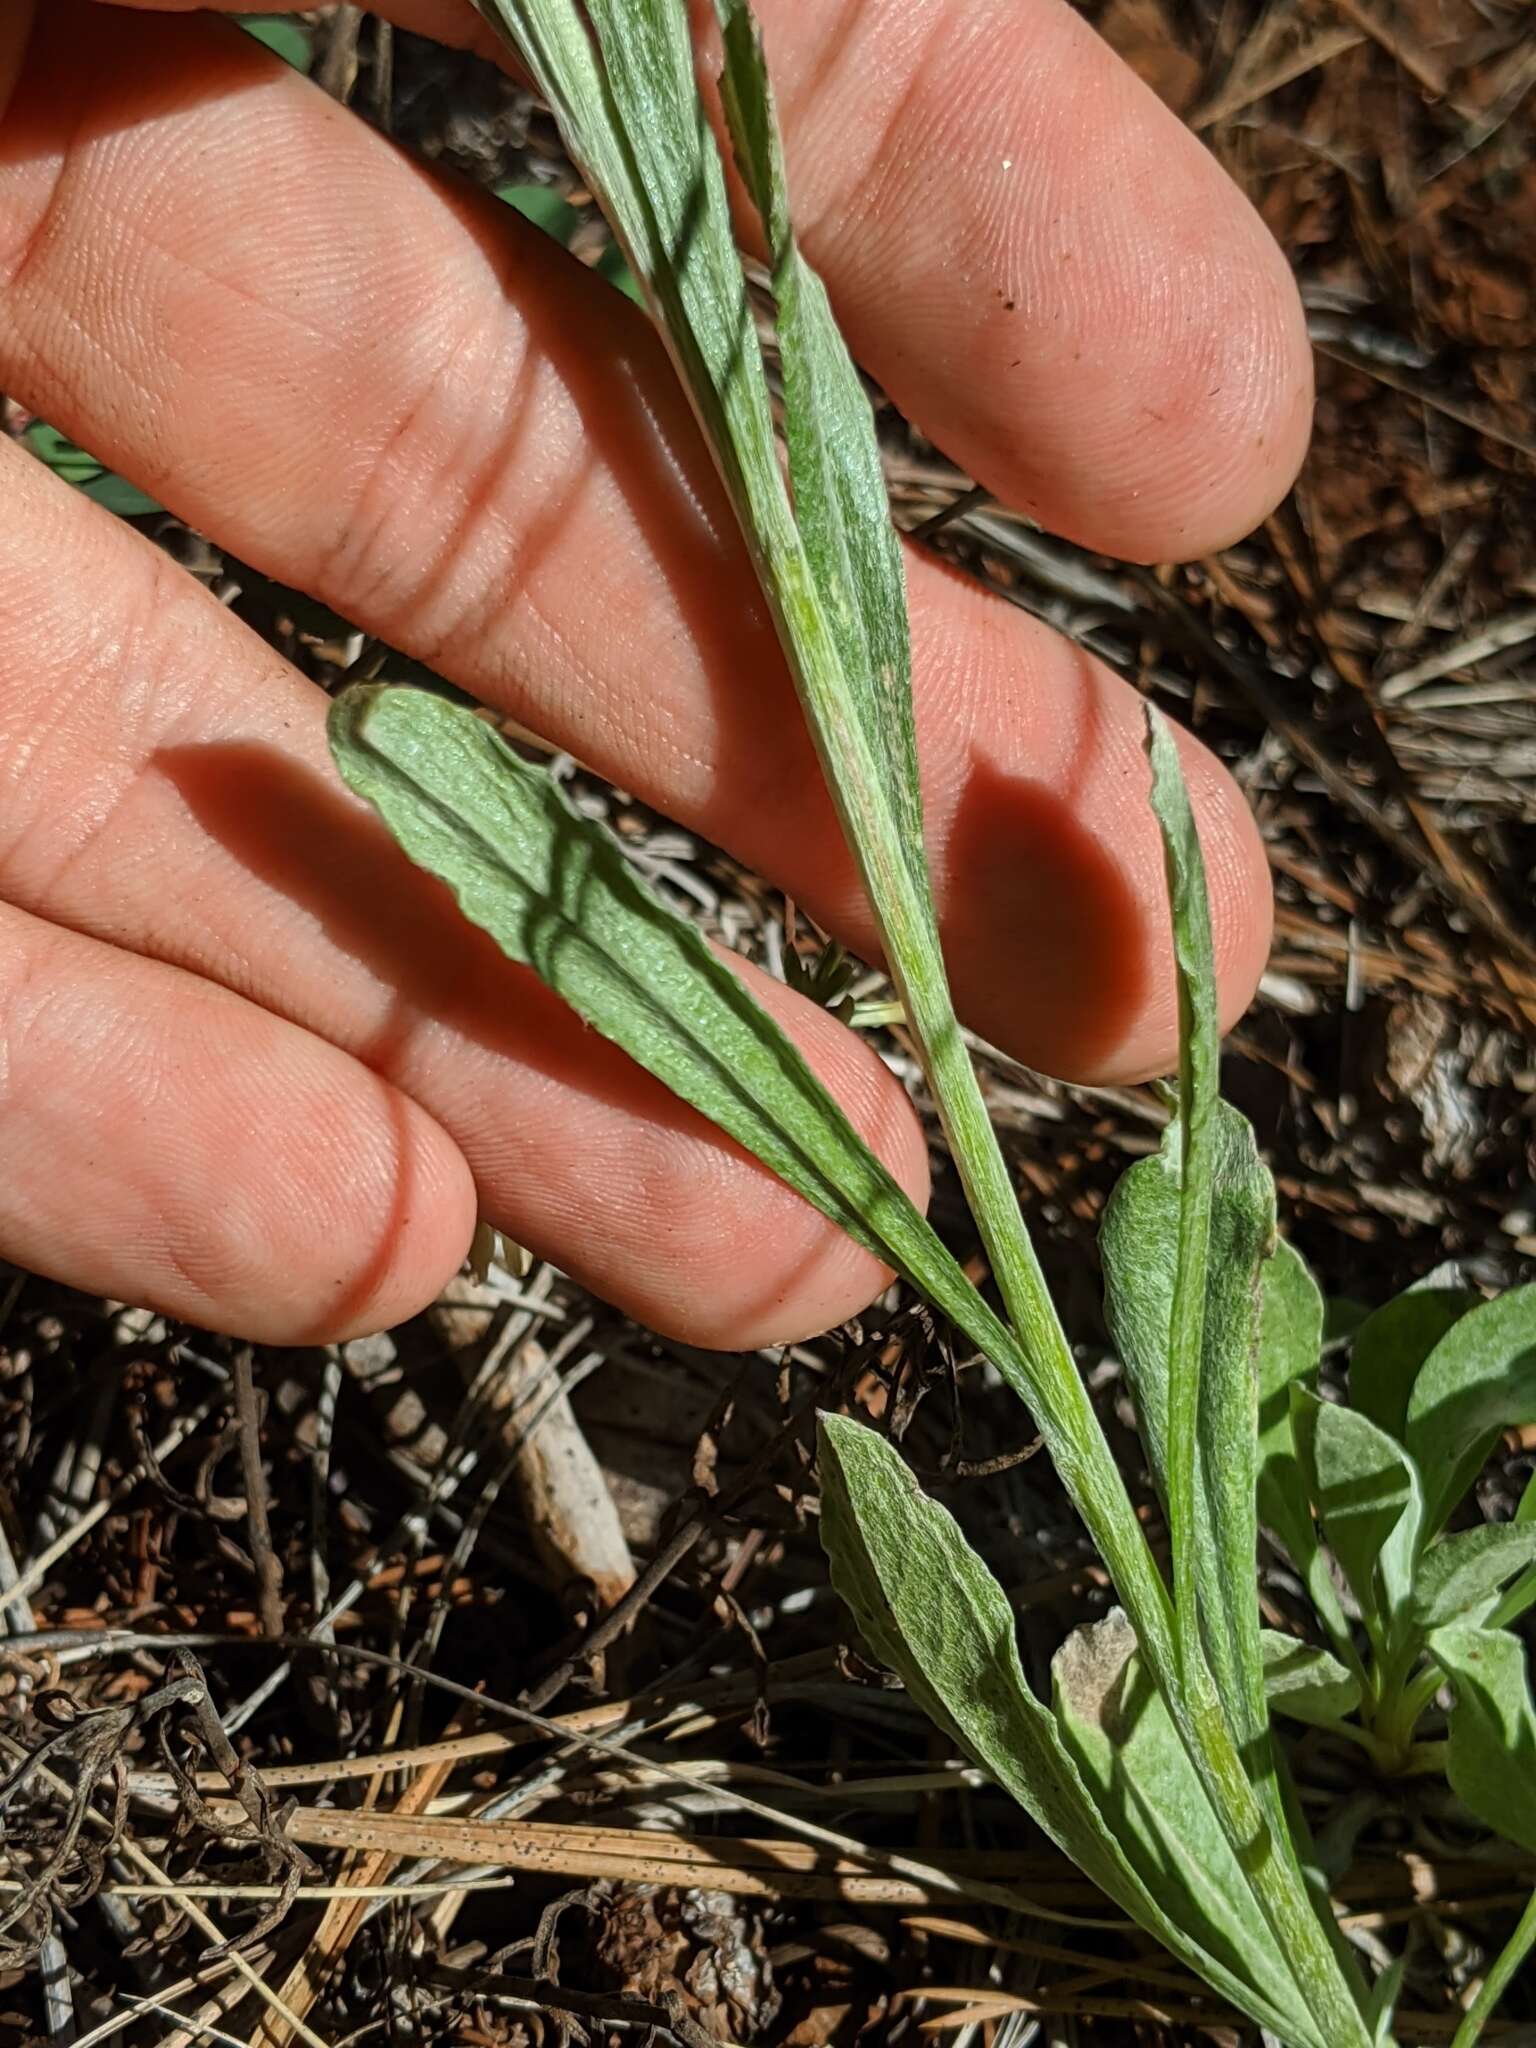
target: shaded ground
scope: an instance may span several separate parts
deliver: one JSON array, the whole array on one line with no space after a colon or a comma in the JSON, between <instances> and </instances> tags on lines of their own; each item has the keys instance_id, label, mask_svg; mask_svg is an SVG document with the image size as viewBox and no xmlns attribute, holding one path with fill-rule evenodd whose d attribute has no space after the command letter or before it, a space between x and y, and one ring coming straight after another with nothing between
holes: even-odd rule
<instances>
[{"instance_id":1,"label":"shaded ground","mask_svg":"<svg viewBox=\"0 0 1536 2048\"><path fill-rule=\"evenodd\" d=\"M60 1734L54 1787L34 1773L5 1817L13 1850L62 1849L51 1905L17 1922L0 1976L0 2039L67 2039L117 2017L125 2042L169 2042L192 2014L240 2041L290 2039L241 1974L250 1969L323 2041L543 2042L665 2028L684 2041L973 2041L1240 2038L1207 2003L1143 1980L1144 1943L995 1910L984 1884L1002 1873L1057 1911L1093 1912L1092 1898L857 1656L816 1548L810 1411L839 1401L891 1422L1016 1594L1033 1676L1071 1625L1104 1610L1104 1584L1043 1461L1027 1461L1029 1419L902 1299L792 1357L718 1359L657 1341L545 1269L463 1285L456 1304L345 1352L258 1355L16 1275L0 1299L0 1577L65 1546L12 1597L0 1684L8 1743ZM1143 576L1035 533L975 496L938 453L883 417L897 517L977 572L1117 665L1197 728L1236 768L1266 829L1281 906L1264 996L1232 1041L1225 1081L1273 1160L1285 1224L1332 1292L1376 1302L1449 1256L1488 1288L1528 1276L1535 1248L1536 930L1528 910L1536 831L1536 48L1522 7L1443 0L1110 2L1089 13L1249 189L1297 267L1320 358L1318 437L1297 493L1261 532L1217 560ZM1315 1817L1360 1827L1348 1899L1361 1943L1408 1944L1416 2039L1450 2035L1457 2000L1524 1891L1439 1792L1353 1788L1355 1767L1317 1742L1296 1760ZM328 83L467 174L558 191L577 252L597 261L604 241L541 116L491 73L344 14L310 45ZM987 1055L984 1070L1069 1323L1112 1420L1120 1389L1101 1339L1093 1234L1107 1191L1159 1122L1150 1092L1066 1090ZM729 861L614 793L582 784L583 800L624 827L672 898L743 950L783 963L783 904ZM612 1624L591 1584L591 1525L571 1526L529 1461L532 1420L594 1453L642 1578ZM357 650L334 623L149 513L142 517L315 675L332 680ZM253 1762L243 1844L170 1768ZM343 1875L394 1897L339 1905L279 1895ZM1515 1441L1483 1504L1504 1514L1532 1459ZM225 1736L168 1654L167 1635L188 1638ZM953 1182L941 1174L935 1215L957 1245L971 1243ZM207 1956L196 1913L245 1940L242 1962ZM873 1845L849 1874L809 1825ZM562 1717L557 1735L504 1712L515 1701ZM369 1760L448 1739L384 1775ZM1283 1616L1290 1582L1267 1567L1266 1596ZM1531 1989L1511 1996L1510 2019L1536 2018ZM125 1832L111 1780L129 1764ZM917 1085L898 1032L889 1056Z\"/></svg>"}]
</instances>

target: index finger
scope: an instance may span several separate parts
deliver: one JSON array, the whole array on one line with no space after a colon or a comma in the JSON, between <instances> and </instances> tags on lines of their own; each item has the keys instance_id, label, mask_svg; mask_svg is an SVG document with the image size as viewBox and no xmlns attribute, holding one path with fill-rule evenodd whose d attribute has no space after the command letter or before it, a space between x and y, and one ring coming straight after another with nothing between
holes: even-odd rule
<instances>
[{"instance_id":1,"label":"index finger","mask_svg":"<svg viewBox=\"0 0 1536 2048\"><path fill-rule=\"evenodd\" d=\"M1049 528L1097 550L1144 561L1192 558L1227 544L1262 520L1289 487L1306 446L1312 399L1311 359L1298 297L1281 254L1251 207L1197 140L1060 0L757 0L785 133L792 192L807 254L824 275L851 348L907 417L975 479ZM489 52L500 47L466 0L387 0L378 11L400 24ZM115 0L118 4L187 12L203 0Z\"/></svg>"}]
</instances>

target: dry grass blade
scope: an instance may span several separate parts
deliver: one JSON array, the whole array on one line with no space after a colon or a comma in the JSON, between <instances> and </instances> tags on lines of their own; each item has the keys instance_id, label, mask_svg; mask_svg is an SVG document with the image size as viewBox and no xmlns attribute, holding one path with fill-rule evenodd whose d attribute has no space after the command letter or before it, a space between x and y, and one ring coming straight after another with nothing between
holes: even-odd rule
<instances>
[{"instance_id":1,"label":"dry grass blade","mask_svg":"<svg viewBox=\"0 0 1536 2048\"><path fill-rule=\"evenodd\" d=\"M292 2022L306 2016L337 1974L350 1944L366 1920L371 1897L376 1895L398 1857L389 1851L369 1848L350 1865L347 1873L357 1893L347 1898L345 1890L331 1900L312 1939L281 1987L280 2004L266 2013L257 2040L258 2048L288 2048L293 2037ZM393 1816L407 1820L422 1814L440 1792L458 1759L450 1754L416 1771L393 1808Z\"/></svg>"},{"instance_id":2,"label":"dry grass blade","mask_svg":"<svg viewBox=\"0 0 1536 2048\"><path fill-rule=\"evenodd\" d=\"M1085 1967L1102 1964L1102 1960L1065 1947L1015 1936L993 1935L968 1924L934 1916L913 1915L904 1922L915 1931L1004 1954ZM1185 1972L1162 1968L1137 1958L1115 1959L1113 1973L1188 1995L1200 1992L1198 1984Z\"/></svg>"},{"instance_id":3,"label":"dry grass blade","mask_svg":"<svg viewBox=\"0 0 1536 2048\"><path fill-rule=\"evenodd\" d=\"M148 1468L146 1462L132 1466L114 1488L76 1518L47 1547L23 1567L9 1597L15 1600L27 1600L43 1585L56 1565L143 1479ZM173 1452L203 1425L221 1397L215 1393L184 1414L152 1447L151 1457L158 1462L169 1459Z\"/></svg>"},{"instance_id":4,"label":"dry grass blade","mask_svg":"<svg viewBox=\"0 0 1536 2048\"><path fill-rule=\"evenodd\" d=\"M827 1899L899 1906L923 1906L961 1897L1070 1924L1120 1928L1122 1920L1065 1913L1044 1907L1021 1888L1035 1867L1028 1858L984 1853L929 1863L872 1849L849 1855L815 1843L775 1839L666 1836L650 1830L452 1817L415 1817L300 1806L288 1819L293 1839L308 1846L362 1849L461 1864L524 1870L552 1876L712 1888L737 1896ZM1052 1897L1070 1896L1091 1904L1099 1896L1059 1858L1050 1863Z\"/></svg>"},{"instance_id":5,"label":"dry grass blade","mask_svg":"<svg viewBox=\"0 0 1536 2048\"><path fill-rule=\"evenodd\" d=\"M1190 117L1191 126L1200 132L1219 126L1264 98L1325 65L1364 40L1363 32L1353 27L1337 25L1321 29L1307 42L1264 62L1263 56L1250 60L1234 73L1215 95Z\"/></svg>"}]
</instances>

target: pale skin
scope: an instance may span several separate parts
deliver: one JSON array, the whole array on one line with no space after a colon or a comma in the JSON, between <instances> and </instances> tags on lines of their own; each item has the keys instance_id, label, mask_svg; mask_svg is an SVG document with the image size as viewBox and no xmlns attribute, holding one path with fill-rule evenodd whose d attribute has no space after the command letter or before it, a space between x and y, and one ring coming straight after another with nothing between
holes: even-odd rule
<instances>
[{"instance_id":1,"label":"pale skin","mask_svg":"<svg viewBox=\"0 0 1536 2048\"><path fill-rule=\"evenodd\" d=\"M653 1325L707 1346L744 1347L807 1335L858 1311L883 1283L877 1265L507 964L401 857L329 769L322 695L151 544L0 441L0 1254L80 1286L266 1342L317 1342L391 1324L427 1303L461 1262L478 1213ZM180 4L9 3L0 25L0 386L270 577L304 588L748 863L858 950L871 930L720 489L644 318L498 203L421 169L234 29ZM1202 150L1057 0L760 0L799 219L854 351L928 435L1001 498L1087 545L1144 561L1199 556L1249 530L1289 487L1310 420L1310 357L1290 277L1253 213ZM1167 1069L1175 1039L1162 888L1134 691L1019 612L909 548L916 698L930 843L957 1000L975 1028L1028 1063L1076 1080L1125 1080ZM1250 1001L1270 938L1267 864L1242 796L1194 740L1184 751L1210 869L1224 1019ZM753 969L742 969L917 1200L927 1195L923 1137L901 1090L865 1042ZM382 13L450 43L494 47L465 0L397 0Z\"/></svg>"}]
</instances>

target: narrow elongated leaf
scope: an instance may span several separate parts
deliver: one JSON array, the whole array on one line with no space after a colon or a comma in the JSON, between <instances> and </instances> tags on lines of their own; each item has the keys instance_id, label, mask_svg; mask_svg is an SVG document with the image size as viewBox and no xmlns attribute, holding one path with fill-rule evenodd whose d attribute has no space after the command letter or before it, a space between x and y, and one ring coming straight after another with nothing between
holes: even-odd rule
<instances>
[{"instance_id":1,"label":"narrow elongated leaf","mask_svg":"<svg viewBox=\"0 0 1536 2048\"><path fill-rule=\"evenodd\" d=\"M1349 1385L1350 1404L1401 1441L1406 1424L1409 1399L1420 1368L1446 1332L1483 1298L1465 1289L1422 1286L1409 1289L1370 1314L1354 1335L1350 1352Z\"/></svg>"},{"instance_id":2,"label":"narrow elongated leaf","mask_svg":"<svg viewBox=\"0 0 1536 2048\"><path fill-rule=\"evenodd\" d=\"M1463 1619L1482 1620L1475 1611L1536 1560L1536 1522L1513 1522L1480 1527L1443 1537L1426 1551L1418 1566L1409 1612L1414 1625L1425 1630Z\"/></svg>"},{"instance_id":3,"label":"narrow elongated leaf","mask_svg":"<svg viewBox=\"0 0 1536 2048\"><path fill-rule=\"evenodd\" d=\"M660 904L605 829L575 814L551 776L524 761L476 713L427 692L360 684L342 694L330 709L329 734L336 765L351 788L375 806L409 857L450 886L468 919L486 930L512 959L530 966L590 1024L729 1133L864 1246L903 1270L964 1326L985 1306L910 1202L862 1142L792 1044L690 924ZM1000 1325L978 1340L1011 1350Z\"/></svg>"},{"instance_id":4,"label":"narrow elongated leaf","mask_svg":"<svg viewBox=\"0 0 1536 2048\"><path fill-rule=\"evenodd\" d=\"M1177 1092L1179 1221L1169 1341L1166 1485L1173 1549L1177 1674L1154 1656L1139 1615L1134 1615L1138 1637L1185 1747L1250 1884L1321 2025L1341 2044L1362 2037L1364 1992L1350 1959L1321 1925L1286 1814L1269 1739L1255 1584L1257 1411L1253 1324L1258 1298L1238 1320L1242 1341L1226 1342L1218 1331L1207 1354L1213 1216L1223 1120L1218 1095L1219 1038L1213 945L1202 853L1171 730L1149 707L1147 740L1152 807L1160 830L1170 902L1180 1030ZM1202 1615L1206 1552L1214 1552L1219 1603ZM1248 1289L1257 1289L1256 1260L1244 1260L1237 1269ZM1224 1682L1218 1685L1211 1668L1210 1643L1224 1663Z\"/></svg>"},{"instance_id":5,"label":"narrow elongated leaf","mask_svg":"<svg viewBox=\"0 0 1536 2048\"><path fill-rule=\"evenodd\" d=\"M1417 1471L1405 1449L1374 1423L1348 1406L1323 1400L1293 1387L1292 1397L1298 1447L1326 1537L1368 1621L1377 1629L1407 1606L1411 1594L1414 1558L1423 1520L1421 1488Z\"/></svg>"},{"instance_id":6,"label":"narrow elongated leaf","mask_svg":"<svg viewBox=\"0 0 1536 2048\"><path fill-rule=\"evenodd\" d=\"M1337 1659L1324 1650L1268 1628L1261 1633L1266 1688L1271 1710L1300 1722L1328 1726L1348 1718L1360 1705L1361 1689L1356 1677Z\"/></svg>"},{"instance_id":7,"label":"narrow elongated leaf","mask_svg":"<svg viewBox=\"0 0 1536 2048\"><path fill-rule=\"evenodd\" d=\"M1372 1988L1367 2018L1373 2029L1373 2044L1383 2044L1390 2042L1394 2010L1400 1994L1406 1965L1406 1957L1397 1957L1381 1974Z\"/></svg>"},{"instance_id":8,"label":"narrow elongated leaf","mask_svg":"<svg viewBox=\"0 0 1536 2048\"><path fill-rule=\"evenodd\" d=\"M1170 906L1179 1018L1180 1059L1177 1086L1177 1182L1179 1201L1167 1355L1167 1424L1162 1459L1173 1545L1175 1601L1181 1651L1191 1675L1198 1660L1199 1557L1204 1516L1200 1504L1198 1447L1213 1196L1213 1125L1217 1112L1219 1034L1215 1006L1214 952L1199 839L1166 721L1148 708L1147 752L1151 768L1151 800L1162 838ZM1254 1452L1248 1454L1250 1480Z\"/></svg>"},{"instance_id":9,"label":"narrow elongated leaf","mask_svg":"<svg viewBox=\"0 0 1536 2048\"><path fill-rule=\"evenodd\" d=\"M822 1535L836 1586L873 1653L894 1670L931 1718L1004 1787L1110 1898L1226 1995L1290 2043L1319 2040L1236 1868L1225 1872L1236 1903L1194 1869L1189 1882L1169 1888L1162 1856L1153 1859L1163 1890L1151 1890L1134 1863L1134 1832L1107 1825L1099 1790L1084 1783L1070 1734L1029 1689L1019 1662L1014 1618L1003 1590L943 1506L925 1498L897 1454L877 1433L843 1417L821 1417ZM1232 1855L1175 1735L1167 1735L1182 1762L1179 1794L1189 1802L1180 1821L1199 1811L1219 1857ZM1201 1889L1209 1915L1195 1907L1192 1886ZM1184 1857L1185 1867L1201 1863L1191 1844Z\"/></svg>"},{"instance_id":10,"label":"narrow elongated leaf","mask_svg":"<svg viewBox=\"0 0 1536 2048\"><path fill-rule=\"evenodd\" d=\"M1134 1634L1119 1612L1070 1635L1053 1660L1053 1700L1063 1736L1096 1803L1137 1869L1143 1884L1232 1976L1249 1983L1248 2010L1258 1999L1292 2009L1283 2037L1290 2041L1311 2025L1298 2011L1289 1967L1243 1879L1238 1861L1160 1698L1134 1654Z\"/></svg>"},{"instance_id":11,"label":"narrow elongated leaf","mask_svg":"<svg viewBox=\"0 0 1536 2048\"><path fill-rule=\"evenodd\" d=\"M1216 1013L1214 956L1203 860L1171 730L1149 710L1147 746L1151 770L1151 801L1163 841L1180 1012L1180 1056L1176 1116L1155 1168L1169 1175L1175 1189L1173 1283L1166 1324L1166 1440L1160 1452L1174 1552L1175 1607L1185 1683L1204 1694L1202 1668L1209 1657L1215 1697L1268 1807L1279 1840L1286 1839L1270 1758L1256 1591L1259 1271L1276 1231L1273 1186L1244 1119L1218 1100L1219 1030ZM1165 1250L1151 1260L1144 1278L1151 1291L1167 1274ZM1123 1229L1114 1250L1118 1262L1137 1257ZM1139 1184L1149 1198L1135 1206L1152 1209L1151 1175ZM1135 1220L1151 1233L1151 1214Z\"/></svg>"},{"instance_id":12,"label":"narrow elongated leaf","mask_svg":"<svg viewBox=\"0 0 1536 2048\"><path fill-rule=\"evenodd\" d=\"M1472 1483L1503 1428L1536 1421L1536 1286L1525 1286L1481 1304L1459 1319L1436 1343L1414 1381L1408 1404L1404 1440L1423 1474L1427 1533L1438 1529Z\"/></svg>"},{"instance_id":13,"label":"narrow elongated leaf","mask_svg":"<svg viewBox=\"0 0 1536 2048\"><path fill-rule=\"evenodd\" d=\"M1527 1679L1525 1649L1518 1639L1505 1631L1455 1625L1437 1630L1429 1640L1430 1652L1454 1683L1456 1700L1449 1719L1447 1776L1458 1797L1483 1823L1499 1835L1536 1854L1536 1720Z\"/></svg>"},{"instance_id":14,"label":"narrow elongated leaf","mask_svg":"<svg viewBox=\"0 0 1536 2048\"><path fill-rule=\"evenodd\" d=\"M1259 1669L1259 1613L1254 1591L1257 1538L1255 1475L1257 1413L1256 1360L1260 1322L1260 1273L1274 1232L1274 1191L1245 1120L1225 1103L1215 1105L1210 1152L1210 1243L1199 1377L1195 1505L1198 1532L1196 1562L1208 1655L1223 1698L1236 1714L1235 1733L1245 1748L1262 1733L1264 1722ZM1132 1165L1116 1184L1101 1231L1106 1317L1129 1377L1152 1470L1166 1496L1168 1482L1170 1357L1181 1216L1182 1119L1169 1124L1159 1152Z\"/></svg>"},{"instance_id":15,"label":"narrow elongated leaf","mask_svg":"<svg viewBox=\"0 0 1536 2048\"><path fill-rule=\"evenodd\" d=\"M871 758L880 763L916 886L926 894L904 573L867 398L834 321L823 285L804 260L794 234L774 106L757 25L743 0L715 0L725 36L722 100L744 183L759 215L767 242L782 358L784 429L796 519L868 740Z\"/></svg>"}]
</instances>

